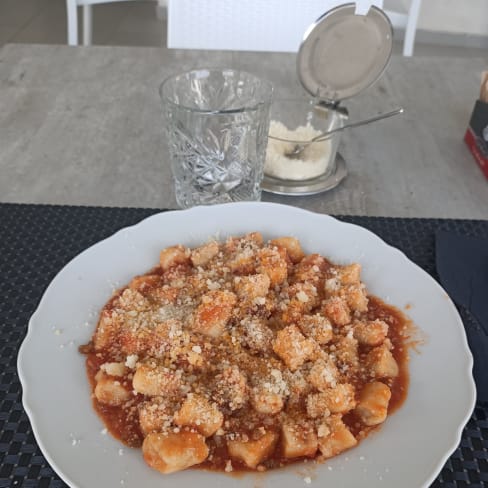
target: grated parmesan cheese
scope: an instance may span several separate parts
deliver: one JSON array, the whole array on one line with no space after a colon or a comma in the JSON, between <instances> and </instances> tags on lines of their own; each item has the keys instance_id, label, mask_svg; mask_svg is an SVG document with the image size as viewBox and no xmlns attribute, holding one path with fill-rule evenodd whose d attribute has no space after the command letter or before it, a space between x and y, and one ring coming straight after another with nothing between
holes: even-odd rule
<instances>
[{"instance_id":1,"label":"grated parmesan cheese","mask_svg":"<svg viewBox=\"0 0 488 488\"><path fill-rule=\"evenodd\" d=\"M309 298L305 292L301 290L301 291L298 292L296 296L299 301L305 303L309 301Z\"/></svg>"},{"instance_id":2,"label":"grated parmesan cheese","mask_svg":"<svg viewBox=\"0 0 488 488\"><path fill-rule=\"evenodd\" d=\"M282 179L293 180L304 180L316 177L326 172L330 164L331 150L331 143L330 139L319 142L315 142L307 146L303 151L300 159L293 159L287 156L296 146L296 142L286 142L268 138L268 144L264 172L268 175ZM288 129L284 124L278 121L272 120L270 124L270 135L292 141L308 141L321 133L321 131L314 129L309 122L306 126L300 126L293 130Z\"/></svg>"},{"instance_id":3,"label":"grated parmesan cheese","mask_svg":"<svg viewBox=\"0 0 488 488\"><path fill-rule=\"evenodd\" d=\"M128 356L127 356L125 364L125 366L129 368L130 369L134 369L136 366L138 359L139 359L137 354L133 354Z\"/></svg>"}]
</instances>

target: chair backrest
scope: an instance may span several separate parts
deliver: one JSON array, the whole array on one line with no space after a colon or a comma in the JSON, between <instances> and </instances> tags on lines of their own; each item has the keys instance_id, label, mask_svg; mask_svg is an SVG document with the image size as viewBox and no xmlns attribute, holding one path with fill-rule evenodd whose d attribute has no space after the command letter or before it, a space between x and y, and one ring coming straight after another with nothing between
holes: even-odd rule
<instances>
[{"instance_id":1,"label":"chair backrest","mask_svg":"<svg viewBox=\"0 0 488 488\"><path fill-rule=\"evenodd\" d=\"M291 52L297 51L306 30L314 21L331 8L347 2L342 0L184 0L168 0L168 47L173 48L202 49ZM356 0L358 7L365 11L373 4L382 7L384 0Z\"/></svg>"},{"instance_id":2,"label":"chair backrest","mask_svg":"<svg viewBox=\"0 0 488 488\"><path fill-rule=\"evenodd\" d=\"M412 56L413 54L418 18L420 13L421 4L422 0L410 0L410 5L407 12L401 12L386 10L386 13L389 17L395 30L396 29L400 29L404 30L403 56Z\"/></svg>"}]
</instances>

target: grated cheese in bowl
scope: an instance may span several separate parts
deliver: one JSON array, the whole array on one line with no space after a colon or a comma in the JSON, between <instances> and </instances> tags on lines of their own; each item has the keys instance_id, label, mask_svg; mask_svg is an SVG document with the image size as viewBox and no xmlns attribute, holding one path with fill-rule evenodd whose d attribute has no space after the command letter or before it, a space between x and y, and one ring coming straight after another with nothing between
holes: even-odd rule
<instances>
[{"instance_id":1,"label":"grated cheese in bowl","mask_svg":"<svg viewBox=\"0 0 488 488\"><path fill-rule=\"evenodd\" d=\"M309 121L306 125L302 125L293 130L288 129L282 122L271 120L269 134L280 139L287 139L289 142L282 141L271 138L268 139L267 151L264 170L265 174L277 178L289 180L305 180L317 177L327 172L331 163L332 147L331 139L312 143L305 147L299 158L291 158L287 155L293 151L298 141L308 141L319 135L323 131L315 129Z\"/></svg>"}]
</instances>

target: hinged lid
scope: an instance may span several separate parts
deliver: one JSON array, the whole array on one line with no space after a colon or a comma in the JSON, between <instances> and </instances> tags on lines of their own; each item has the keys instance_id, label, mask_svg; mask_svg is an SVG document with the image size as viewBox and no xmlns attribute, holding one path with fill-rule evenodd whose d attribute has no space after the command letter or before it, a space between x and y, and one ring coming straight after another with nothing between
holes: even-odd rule
<instances>
[{"instance_id":1,"label":"hinged lid","mask_svg":"<svg viewBox=\"0 0 488 488\"><path fill-rule=\"evenodd\" d=\"M297 73L303 87L314 97L330 102L336 102L356 95L376 81L384 71L391 56L393 37L393 30L389 19L383 11L372 5L366 15L357 15L355 3L342 5L327 12L314 23L306 32L298 53L297 62Z\"/></svg>"}]
</instances>

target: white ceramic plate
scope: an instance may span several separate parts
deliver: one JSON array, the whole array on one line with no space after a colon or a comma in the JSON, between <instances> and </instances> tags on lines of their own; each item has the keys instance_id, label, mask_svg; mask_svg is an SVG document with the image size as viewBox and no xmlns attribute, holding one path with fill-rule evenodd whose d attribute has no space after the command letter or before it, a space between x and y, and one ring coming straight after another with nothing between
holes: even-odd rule
<instances>
[{"instance_id":1,"label":"white ceramic plate","mask_svg":"<svg viewBox=\"0 0 488 488\"><path fill-rule=\"evenodd\" d=\"M72 487L158 488L177 485L182 488L277 486L281 488L304 486L308 476L316 486L414 488L428 486L459 442L463 426L469 418L475 403L475 388L471 373L472 359L459 315L448 296L434 280L402 254L365 229L325 216L286 206L266 203L239 203L157 214L132 227L126 228L83 252L62 269L49 286L29 324L28 333L19 352L18 369L24 391L23 402L42 452L59 475ZM84 358L77 350L77 346L88 342L96 324L99 311L115 288L127 283L133 276L149 270L158 260L159 251L166 246L180 243L193 247L214 236L238 235L250 231L260 231L267 238L284 235L297 235L307 252L318 252L339 263L360 262L363 266L363 278L371 292L402 309L409 305L408 313L427 339L411 357L409 394L403 406L387 420L378 433L374 433L357 447L322 465L307 463L264 474L237 477L194 470L164 476L148 468L143 461L140 450L126 448L103 432L104 426L92 408Z\"/></svg>"}]
</instances>

